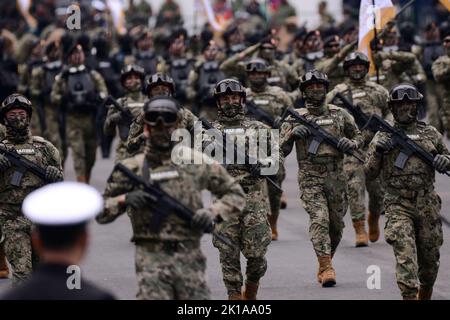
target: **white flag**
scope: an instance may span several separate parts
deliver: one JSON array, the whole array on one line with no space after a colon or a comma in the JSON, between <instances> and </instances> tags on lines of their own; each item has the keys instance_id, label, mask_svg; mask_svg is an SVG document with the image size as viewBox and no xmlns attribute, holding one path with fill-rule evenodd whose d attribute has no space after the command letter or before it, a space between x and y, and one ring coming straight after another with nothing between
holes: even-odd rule
<instances>
[{"instance_id":1,"label":"white flag","mask_svg":"<svg viewBox=\"0 0 450 320\"><path fill-rule=\"evenodd\" d=\"M380 30L391 20L395 17L395 8L391 1L392 0L362 0L360 5L359 22L359 40L358 51L365 53L369 58L371 62L371 74L374 70L374 64L372 60L372 53L370 47L370 43L374 38L375 33L373 28L375 27Z\"/></svg>"},{"instance_id":2,"label":"white flag","mask_svg":"<svg viewBox=\"0 0 450 320\"><path fill-rule=\"evenodd\" d=\"M124 5L124 1L122 0L107 0L107 4L111 13L111 18L112 16L113 23L116 29L119 34L124 34L126 33L125 22Z\"/></svg>"}]
</instances>

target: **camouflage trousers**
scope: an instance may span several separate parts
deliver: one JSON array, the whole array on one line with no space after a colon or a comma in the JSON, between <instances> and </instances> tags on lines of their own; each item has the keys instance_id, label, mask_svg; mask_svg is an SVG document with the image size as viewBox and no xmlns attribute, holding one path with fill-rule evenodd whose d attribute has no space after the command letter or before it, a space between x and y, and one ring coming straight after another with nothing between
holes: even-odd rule
<instances>
[{"instance_id":1,"label":"camouflage trousers","mask_svg":"<svg viewBox=\"0 0 450 320\"><path fill-rule=\"evenodd\" d=\"M31 239L31 222L23 216L18 216L13 218L8 215L8 218L0 212L0 224L4 238L3 244L6 257L11 266L13 286L15 286L26 280L31 273L34 266L37 264L38 260L37 256L32 248Z\"/></svg>"},{"instance_id":2,"label":"camouflage trousers","mask_svg":"<svg viewBox=\"0 0 450 320\"><path fill-rule=\"evenodd\" d=\"M450 136L450 98L449 93L446 93L446 96L443 97L442 106L440 110L440 113L443 127L446 132L448 139Z\"/></svg>"},{"instance_id":3,"label":"camouflage trousers","mask_svg":"<svg viewBox=\"0 0 450 320\"><path fill-rule=\"evenodd\" d=\"M76 114L78 115L68 114L66 120L66 137L68 146L72 149L72 151L74 162L74 167L76 175L90 177L91 171L95 163L96 158L97 140L96 135L95 120L93 115Z\"/></svg>"},{"instance_id":4,"label":"camouflage trousers","mask_svg":"<svg viewBox=\"0 0 450 320\"><path fill-rule=\"evenodd\" d=\"M344 174L342 166L334 163L329 163L326 165L315 165L308 163L298 165L301 169L299 172L298 178L301 194L302 205L310 217L309 233L315 252L318 257L323 256L328 256L334 254L341 240L344 226L343 218L346 212L345 199L346 186Z\"/></svg>"},{"instance_id":5,"label":"camouflage trousers","mask_svg":"<svg viewBox=\"0 0 450 320\"><path fill-rule=\"evenodd\" d=\"M199 242L194 246L185 246L181 245L176 249L150 248L145 245L136 245L135 259L135 263L138 285L137 299L142 300L203 300L210 299L210 290L207 284L205 276L206 264L206 259L199 247Z\"/></svg>"},{"instance_id":6,"label":"camouflage trousers","mask_svg":"<svg viewBox=\"0 0 450 320\"><path fill-rule=\"evenodd\" d=\"M439 214L441 207L441 199L434 191L406 197L399 194L400 190L391 190L387 189L384 200L386 212L385 239L392 246L396 260L396 273L397 283L401 291L402 296L409 297L417 295L420 286L432 288L436 279L438 272L440 255L439 250L443 242L442 225Z\"/></svg>"},{"instance_id":7,"label":"camouflage trousers","mask_svg":"<svg viewBox=\"0 0 450 320\"><path fill-rule=\"evenodd\" d=\"M45 109L46 128L46 132L44 133L44 137L54 145L58 150L60 154L63 164L65 159L63 159L64 153L61 135L60 133L60 129L58 117L58 110L51 106L46 106Z\"/></svg>"},{"instance_id":8,"label":"camouflage trousers","mask_svg":"<svg viewBox=\"0 0 450 320\"><path fill-rule=\"evenodd\" d=\"M427 92L426 93L426 98L427 108L429 123L442 133L443 131L443 127L439 107L442 103L441 95L441 91L438 87L434 80L428 79L426 83Z\"/></svg>"},{"instance_id":9,"label":"camouflage trousers","mask_svg":"<svg viewBox=\"0 0 450 320\"><path fill-rule=\"evenodd\" d=\"M378 178L374 180L365 179L364 169L363 164L359 162L356 158L347 155L344 160L344 169L347 183L346 194L346 200L347 206L350 210L351 217L353 222L365 220L365 199L366 197L365 192L367 188L369 199L368 206L371 213L379 215L383 210L383 190Z\"/></svg>"},{"instance_id":10,"label":"camouflage trousers","mask_svg":"<svg viewBox=\"0 0 450 320\"><path fill-rule=\"evenodd\" d=\"M119 141L116 148L116 153L114 161L116 163L129 157L130 156L128 153L126 146L126 142L122 141L119 137Z\"/></svg>"},{"instance_id":11,"label":"camouflage trousers","mask_svg":"<svg viewBox=\"0 0 450 320\"><path fill-rule=\"evenodd\" d=\"M271 231L267 216L269 211L269 204L267 200L267 190L264 184L260 184L255 190L246 190L246 206L240 216L231 218L227 221L217 225L217 232L227 237L237 245L237 248L232 248L220 242L217 238L213 236L213 244L219 251L224 283L227 289L228 294L241 294L241 288L243 284L243 276L241 271L240 252L247 259L246 274L247 281L258 282L265 275L267 268L267 261L265 257L267 248L271 241Z\"/></svg>"},{"instance_id":12,"label":"camouflage trousers","mask_svg":"<svg viewBox=\"0 0 450 320\"><path fill-rule=\"evenodd\" d=\"M280 202L282 194L281 192L280 192L269 183L267 183L268 189L270 207L270 211L271 215L278 216L280 211ZM270 177L281 187L286 175L284 166L280 164L280 167L278 171L277 175Z\"/></svg>"}]
</instances>

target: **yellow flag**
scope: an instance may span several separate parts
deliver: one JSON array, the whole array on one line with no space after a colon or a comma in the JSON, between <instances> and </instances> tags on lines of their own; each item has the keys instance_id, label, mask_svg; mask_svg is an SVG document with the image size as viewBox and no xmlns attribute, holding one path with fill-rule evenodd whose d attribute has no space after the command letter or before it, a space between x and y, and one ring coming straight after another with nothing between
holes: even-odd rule
<instances>
[{"instance_id":1,"label":"yellow flag","mask_svg":"<svg viewBox=\"0 0 450 320\"><path fill-rule=\"evenodd\" d=\"M447 8L447 10L449 10L450 12L450 0L439 0L441 4Z\"/></svg>"}]
</instances>

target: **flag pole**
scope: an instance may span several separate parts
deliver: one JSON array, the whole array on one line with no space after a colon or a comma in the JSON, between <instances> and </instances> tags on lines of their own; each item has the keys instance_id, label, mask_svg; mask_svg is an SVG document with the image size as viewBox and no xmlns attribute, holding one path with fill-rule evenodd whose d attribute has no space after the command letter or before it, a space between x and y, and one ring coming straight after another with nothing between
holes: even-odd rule
<instances>
[{"instance_id":1,"label":"flag pole","mask_svg":"<svg viewBox=\"0 0 450 320\"><path fill-rule=\"evenodd\" d=\"M373 60L376 72L376 80L378 84L380 84L380 80L379 69L378 65L375 63L374 52L375 51L376 53L378 46L378 34L376 24L376 9L375 0L372 0L373 10L373 19L374 33L375 45L373 50L371 50L372 57L372 61Z\"/></svg>"}]
</instances>

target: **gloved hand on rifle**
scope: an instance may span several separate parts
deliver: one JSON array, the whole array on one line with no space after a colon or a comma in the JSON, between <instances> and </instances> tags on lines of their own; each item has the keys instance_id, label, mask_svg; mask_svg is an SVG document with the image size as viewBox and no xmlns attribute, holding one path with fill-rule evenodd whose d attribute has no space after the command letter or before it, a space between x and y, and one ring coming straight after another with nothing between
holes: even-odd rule
<instances>
[{"instance_id":1,"label":"gloved hand on rifle","mask_svg":"<svg viewBox=\"0 0 450 320\"><path fill-rule=\"evenodd\" d=\"M196 229L202 230L206 230L213 222L214 218L214 216L213 212L209 209L205 208L201 208L196 211L194 216L192 218L191 222L191 226Z\"/></svg>"},{"instance_id":2,"label":"gloved hand on rifle","mask_svg":"<svg viewBox=\"0 0 450 320\"><path fill-rule=\"evenodd\" d=\"M356 143L349 139L345 137L343 137L338 141L337 148L341 151L345 153L346 152L356 149Z\"/></svg>"},{"instance_id":3,"label":"gloved hand on rifle","mask_svg":"<svg viewBox=\"0 0 450 320\"><path fill-rule=\"evenodd\" d=\"M154 202L154 200L148 193L143 190L136 190L127 194L125 200L125 205L131 207L136 210L141 209L142 209L149 206L150 204Z\"/></svg>"},{"instance_id":4,"label":"gloved hand on rifle","mask_svg":"<svg viewBox=\"0 0 450 320\"><path fill-rule=\"evenodd\" d=\"M115 113L111 115L107 118L107 122L108 121L112 124L117 124L121 122L122 120L122 116L120 112L116 112L118 113Z\"/></svg>"},{"instance_id":5,"label":"gloved hand on rifle","mask_svg":"<svg viewBox=\"0 0 450 320\"><path fill-rule=\"evenodd\" d=\"M450 162L450 160L447 155L443 155L439 154L435 156L433 160L433 164L437 171L441 173L444 173L449 170Z\"/></svg>"},{"instance_id":6,"label":"gloved hand on rifle","mask_svg":"<svg viewBox=\"0 0 450 320\"><path fill-rule=\"evenodd\" d=\"M52 182L56 182L63 181L63 175L61 171L57 168L53 166L48 166L46 169L45 177L47 181Z\"/></svg>"},{"instance_id":7,"label":"gloved hand on rifle","mask_svg":"<svg viewBox=\"0 0 450 320\"><path fill-rule=\"evenodd\" d=\"M0 154L0 171L3 171L9 169L12 165L8 158Z\"/></svg>"},{"instance_id":8,"label":"gloved hand on rifle","mask_svg":"<svg viewBox=\"0 0 450 320\"><path fill-rule=\"evenodd\" d=\"M292 132L293 136L297 139L306 139L311 133L309 129L305 126L303 125L299 125L295 127Z\"/></svg>"},{"instance_id":9,"label":"gloved hand on rifle","mask_svg":"<svg viewBox=\"0 0 450 320\"><path fill-rule=\"evenodd\" d=\"M394 148L394 145L391 139L385 138L386 139L381 139L377 142L375 148L376 148L376 152L379 156L380 155L386 154Z\"/></svg>"}]
</instances>

